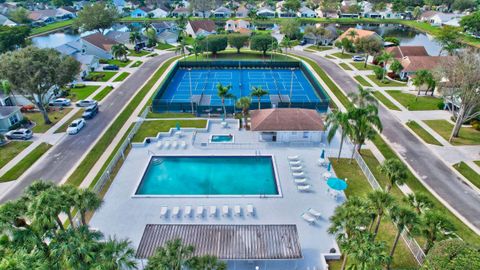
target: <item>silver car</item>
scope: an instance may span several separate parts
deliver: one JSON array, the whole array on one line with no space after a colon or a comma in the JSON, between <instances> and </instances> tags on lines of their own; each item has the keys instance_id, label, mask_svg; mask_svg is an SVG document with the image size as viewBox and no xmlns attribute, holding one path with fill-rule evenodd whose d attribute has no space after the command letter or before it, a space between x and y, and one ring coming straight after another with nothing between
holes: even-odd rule
<instances>
[{"instance_id":1,"label":"silver car","mask_svg":"<svg viewBox=\"0 0 480 270\"><path fill-rule=\"evenodd\" d=\"M21 140L27 140L32 138L33 137L33 133L31 130L23 128L19 128L21 129L12 130L6 133L5 136L7 139L14 140L12 139Z\"/></svg>"},{"instance_id":2,"label":"silver car","mask_svg":"<svg viewBox=\"0 0 480 270\"><path fill-rule=\"evenodd\" d=\"M71 105L71 101L70 99L62 98L58 98L49 102L49 106L61 106L61 107L65 106L69 106Z\"/></svg>"},{"instance_id":3,"label":"silver car","mask_svg":"<svg viewBox=\"0 0 480 270\"><path fill-rule=\"evenodd\" d=\"M87 100L81 100L76 103L76 106L79 107L88 107L92 106L97 105L97 101L93 100L85 99Z\"/></svg>"}]
</instances>

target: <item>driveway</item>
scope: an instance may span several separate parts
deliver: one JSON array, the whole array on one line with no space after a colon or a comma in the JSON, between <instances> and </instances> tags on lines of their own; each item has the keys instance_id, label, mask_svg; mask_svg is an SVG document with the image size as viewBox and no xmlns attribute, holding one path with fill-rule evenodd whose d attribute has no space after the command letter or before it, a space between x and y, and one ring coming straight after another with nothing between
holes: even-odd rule
<instances>
[{"instance_id":1,"label":"driveway","mask_svg":"<svg viewBox=\"0 0 480 270\"><path fill-rule=\"evenodd\" d=\"M52 181L55 183L60 183L87 150L100 135L104 130L117 116L125 105L136 93L162 63L175 54L169 52L153 58L141 65L137 71L130 76L101 103L100 108L100 112L93 120L88 120L85 128L76 135L66 135L60 143L56 144L40 163L35 166L28 174L23 176L19 183L10 188L0 200L1 203L13 199L18 198L22 193L25 187L29 186L32 182L38 179Z\"/></svg>"},{"instance_id":2,"label":"driveway","mask_svg":"<svg viewBox=\"0 0 480 270\"><path fill-rule=\"evenodd\" d=\"M388 110L379 105L379 115L382 121L383 127L383 134L395 149L407 162L430 188L434 191L459 213L480 230L480 195L455 174L440 158L404 127L402 123ZM345 72L338 66L332 62L315 54L302 51L294 51L294 53L311 59L317 62L346 93L353 93L357 92L357 83Z\"/></svg>"}]
</instances>

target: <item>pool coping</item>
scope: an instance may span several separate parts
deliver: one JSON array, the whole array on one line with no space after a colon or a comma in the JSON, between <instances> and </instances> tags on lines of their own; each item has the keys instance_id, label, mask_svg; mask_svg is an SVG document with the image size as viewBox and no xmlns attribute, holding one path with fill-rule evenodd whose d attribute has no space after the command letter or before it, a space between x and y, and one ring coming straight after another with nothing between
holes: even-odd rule
<instances>
[{"instance_id":1,"label":"pool coping","mask_svg":"<svg viewBox=\"0 0 480 270\"><path fill-rule=\"evenodd\" d=\"M247 154L238 154L234 155L218 154L220 155L214 154L209 155L201 154L178 154L156 155L151 154L149 157L149 160L144 167L142 175L135 186L131 198L135 199L150 198L283 198L283 195L278 172L276 160L274 155L270 154L255 155ZM161 195L147 194L149 195L136 194L152 160L152 159L156 157L270 157L271 159L272 167L274 172L275 182L277 189L278 194L261 194L239 195L187 195L189 194L181 195Z\"/></svg>"},{"instance_id":2,"label":"pool coping","mask_svg":"<svg viewBox=\"0 0 480 270\"><path fill-rule=\"evenodd\" d=\"M235 139L234 135L230 134L211 134L209 137L209 143L214 144L233 144L235 143ZM226 141L214 142L213 140L213 136L229 136L233 139L230 141Z\"/></svg>"}]
</instances>

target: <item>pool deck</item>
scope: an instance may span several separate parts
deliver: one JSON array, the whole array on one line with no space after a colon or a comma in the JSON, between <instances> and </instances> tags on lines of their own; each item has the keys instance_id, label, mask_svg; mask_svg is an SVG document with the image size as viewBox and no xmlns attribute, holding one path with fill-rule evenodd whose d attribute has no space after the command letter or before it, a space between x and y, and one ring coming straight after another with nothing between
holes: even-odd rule
<instances>
[{"instance_id":1,"label":"pool deck","mask_svg":"<svg viewBox=\"0 0 480 270\"><path fill-rule=\"evenodd\" d=\"M179 139L161 134L160 140L182 140L187 142L187 149L158 149L155 142L145 146L140 144L133 147L104 198L104 204L93 216L90 223L91 227L98 229L107 235L115 235L119 238L129 238L134 248L138 247L146 224L293 224L297 225L303 255L303 259L292 261L249 262L245 261L229 262L229 269L254 269L258 265L262 270L266 267L273 269L325 269L322 253L329 253L331 248L339 249L333 236L328 234L329 219L335 208L345 200L343 192L335 199L328 192L328 188L322 176L327 169L316 164L322 148L326 150L326 156L336 156L338 140L327 146L323 145L260 143L255 132L239 131L237 122L229 119L229 128L223 128L218 121L210 121L207 130L195 132L183 130L183 137ZM244 197L181 197L141 198L133 196L152 155L260 155L273 155L282 196L278 198ZM305 173L312 188L312 192L298 192L292 177L287 156L300 155ZM216 217L210 217L206 211L203 217L183 217L183 207L189 205L194 209L198 206L217 206L217 213ZM301 218L301 214L311 207L323 214L322 218L318 220L315 225L310 225ZM235 144L208 143L211 134L232 134L235 138ZM253 204L255 211L255 217L246 216L246 204ZM233 216L233 208L236 204L242 206L243 216ZM230 214L227 218L220 214L222 205L230 206ZM180 217L169 216L174 206L181 207ZM161 206L167 206L170 210L165 218L160 217ZM346 156L350 155L347 144L344 152Z\"/></svg>"}]
</instances>

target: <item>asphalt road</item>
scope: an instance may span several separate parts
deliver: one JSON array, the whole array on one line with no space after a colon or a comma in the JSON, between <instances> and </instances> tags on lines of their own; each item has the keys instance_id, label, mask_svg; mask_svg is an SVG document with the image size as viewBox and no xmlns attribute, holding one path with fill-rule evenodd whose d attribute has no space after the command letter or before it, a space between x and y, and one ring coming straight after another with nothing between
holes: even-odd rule
<instances>
[{"instance_id":1,"label":"asphalt road","mask_svg":"<svg viewBox=\"0 0 480 270\"><path fill-rule=\"evenodd\" d=\"M415 136L406 129L399 120L388 110L379 105L379 113L383 126L383 130L382 134L391 142L397 151L417 173L425 183L459 213L475 226L480 229L480 195L454 173L450 167L448 166ZM346 93L353 93L357 92L357 83L350 76L334 63L326 59L314 54L302 51L294 51L294 53L311 59L317 62Z\"/></svg>"},{"instance_id":2,"label":"asphalt road","mask_svg":"<svg viewBox=\"0 0 480 270\"><path fill-rule=\"evenodd\" d=\"M120 111L131 98L163 62L174 55L174 53L166 53L153 58L141 65L137 71L130 76L101 103L99 113L95 118L88 120L85 128L76 135L68 135L63 138L60 143L56 144L40 163L22 179L19 183L14 186L0 199L0 203L17 198L21 195L25 187L29 186L33 181L41 179L58 183L62 180L75 165L80 158L100 135L107 126L116 118Z\"/></svg>"}]
</instances>

